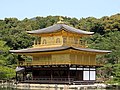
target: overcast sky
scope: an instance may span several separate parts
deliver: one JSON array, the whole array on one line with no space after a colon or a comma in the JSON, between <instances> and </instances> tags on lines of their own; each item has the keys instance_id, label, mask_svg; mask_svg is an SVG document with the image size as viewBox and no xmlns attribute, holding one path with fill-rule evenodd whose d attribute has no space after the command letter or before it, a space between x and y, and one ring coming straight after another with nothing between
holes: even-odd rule
<instances>
[{"instance_id":1,"label":"overcast sky","mask_svg":"<svg viewBox=\"0 0 120 90\"><path fill-rule=\"evenodd\" d=\"M13 17L15 17L19 19L30 18L32 18L38 16L47 16L51 15L53 16L57 15L70 17L74 17L79 19L79 18L92 16L98 18L100 18L104 16L110 16L114 14L120 13L120 0L1 0L0 3L0 19L8 18Z\"/></svg>"}]
</instances>

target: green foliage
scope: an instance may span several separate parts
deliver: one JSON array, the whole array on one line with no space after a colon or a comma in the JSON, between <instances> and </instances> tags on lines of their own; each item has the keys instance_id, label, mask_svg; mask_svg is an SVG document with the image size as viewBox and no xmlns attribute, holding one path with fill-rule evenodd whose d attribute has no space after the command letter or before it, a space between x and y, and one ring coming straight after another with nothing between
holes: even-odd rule
<instances>
[{"instance_id":1,"label":"green foliage","mask_svg":"<svg viewBox=\"0 0 120 90\"><path fill-rule=\"evenodd\" d=\"M7 43L1 40L0 41L0 51L1 49L0 58L0 65L5 65L5 62L7 58L8 52L8 51L10 48L4 44L6 44Z\"/></svg>"},{"instance_id":2,"label":"green foliage","mask_svg":"<svg viewBox=\"0 0 120 90\"><path fill-rule=\"evenodd\" d=\"M6 44L7 43L1 40L0 41L0 51L1 49L0 58L0 79L4 79L11 78L15 76L15 70L11 68L13 67L10 67L6 66L8 61L9 54L8 51L10 48L4 44Z\"/></svg>"},{"instance_id":3,"label":"green foliage","mask_svg":"<svg viewBox=\"0 0 120 90\"><path fill-rule=\"evenodd\" d=\"M2 67L4 66L0 66L0 79L9 79L15 77L15 70L9 67L6 66Z\"/></svg>"},{"instance_id":4,"label":"green foliage","mask_svg":"<svg viewBox=\"0 0 120 90\"><path fill-rule=\"evenodd\" d=\"M115 77L113 79L114 82L119 84L120 86L120 63L114 65L114 71L113 69Z\"/></svg>"}]
</instances>

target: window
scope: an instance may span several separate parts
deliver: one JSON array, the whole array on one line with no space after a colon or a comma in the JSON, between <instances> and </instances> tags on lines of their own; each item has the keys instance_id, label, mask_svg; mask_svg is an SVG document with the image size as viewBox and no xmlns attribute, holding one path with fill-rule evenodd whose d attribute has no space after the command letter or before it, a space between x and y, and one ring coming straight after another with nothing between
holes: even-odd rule
<instances>
[{"instance_id":1,"label":"window","mask_svg":"<svg viewBox=\"0 0 120 90\"><path fill-rule=\"evenodd\" d=\"M83 80L89 80L89 75L90 77L89 72L89 71L83 71Z\"/></svg>"},{"instance_id":2,"label":"window","mask_svg":"<svg viewBox=\"0 0 120 90\"><path fill-rule=\"evenodd\" d=\"M96 72L94 71L90 71L90 80L95 80L96 78Z\"/></svg>"},{"instance_id":3,"label":"window","mask_svg":"<svg viewBox=\"0 0 120 90\"><path fill-rule=\"evenodd\" d=\"M47 44L46 39L43 39L42 45L43 44Z\"/></svg>"},{"instance_id":4,"label":"window","mask_svg":"<svg viewBox=\"0 0 120 90\"><path fill-rule=\"evenodd\" d=\"M82 41L83 40L79 40L79 44L81 45Z\"/></svg>"},{"instance_id":5,"label":"window","mask_svg":"<svg viewBox=\"0 0 120 90\"><path fill-rule=\"evenodd\" d=\"M67 38L65 36L63 39L63 43L66 43L67 42Z\"/></svg>"},{"instance_id":6,"label":"window","mask_svg":"<svg viewBox=\"0 0 120 90\"><path fill-rule=\"evenodd\" d=\"M78 44L78 39L76 38L74 38L74 44Z\"/></svg>"},{"instance_id":7,"label":"window","mask_svg":"<svg viewBox=\"0 0 120 90\"><path fill-rule=\"evenodd\" d=\"M60 43L60 38L57 38L56 41L56 43Z\"/></svg>"},{"instance_id":8,"label":"window","mask_svg":"<svg viewBox=\"0 0 120 90\"><path fill-rule=\"evenodd\" d=\"M79 44L81 45L85 45L85 41L81 40L79 40Z\"/></svg>"},{"instance_id":9,"label":"window","mask_svg":"<svg viewBox=\"0 0 120 90\"><path fill-rule=\"evenodd\" d=\"M41 37L39 37L38 40L38 44L41 44Z\"/></svg>"},{"instance_id":10,"label":"window","mask_svg":"<svg viewBox=\"0 0 120 90\"><path fill-rule=\"evenodd\" d=\"M35 43L36 46L37 44L37 40L36 39L34 43Z\"/></svg>"}]
</instances>

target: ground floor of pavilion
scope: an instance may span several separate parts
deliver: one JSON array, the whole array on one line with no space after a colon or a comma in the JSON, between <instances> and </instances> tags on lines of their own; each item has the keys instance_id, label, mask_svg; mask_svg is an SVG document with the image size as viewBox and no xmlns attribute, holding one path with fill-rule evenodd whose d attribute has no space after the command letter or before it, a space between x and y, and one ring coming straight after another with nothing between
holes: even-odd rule
<instances>
[{"instance_id":1,"label":"ground floor of pavilion","mask_svg":"<svg viewBox=\"0 0 120 90\"><path fill-rule=\"evenodd\" d=\"M16 80L20 82L29 83L46 83L67 84L72 84L76 83L80 84L85 83L94 83L96 80L96 66L89 66L73 65L44 65L40 66L20 66L17 68L21 70L17 70L16 75Z\"/></svg>"}]
</instances>

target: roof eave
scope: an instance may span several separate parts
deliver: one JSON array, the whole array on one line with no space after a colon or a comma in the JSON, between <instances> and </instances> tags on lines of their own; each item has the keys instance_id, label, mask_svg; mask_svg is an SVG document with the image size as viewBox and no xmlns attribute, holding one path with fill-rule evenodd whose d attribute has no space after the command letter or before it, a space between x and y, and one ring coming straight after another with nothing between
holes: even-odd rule
<instances>
[{"instance_id":1,"label":"roof eave","mask_svg":"<svg viewBox=\"0 0 120 90\"><path fill-rule=\"evenodd\" d=\"M55 32L59 31L63 29L66 31L79 34L89 35L93 35L94 33L95 32L82 31L84 30L77 29L73 27L63 24L55 24L55 25L47 27L47 28L40 29L32 31L25 31L29 34L43 34Z\"/></svg>"},{"instance_id":2,"label":"roof eave","mask_svg":"<svg viewBox=\"0 0 120 90\"><path fill-rule=\"evenodd\" d=\"M46 48L42 49L44 48L32 49L34 48L30 49L32 48L28 49L14 50L9 50L10 53L33 53L46 52L51 52L58 51L62 51L70 49L81 51L88 52L92 52L98 54L103 54L110 53L113 51L103 50L99 50L86 48L82 48L70 47L65 46L63 47L50 48Z\"/></svg>"}]
</instances>

